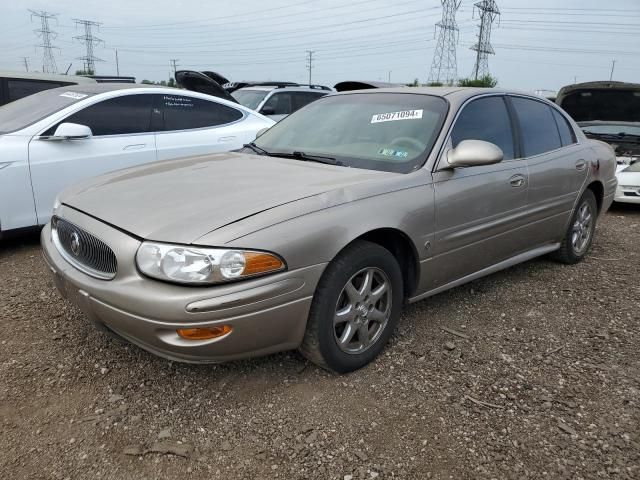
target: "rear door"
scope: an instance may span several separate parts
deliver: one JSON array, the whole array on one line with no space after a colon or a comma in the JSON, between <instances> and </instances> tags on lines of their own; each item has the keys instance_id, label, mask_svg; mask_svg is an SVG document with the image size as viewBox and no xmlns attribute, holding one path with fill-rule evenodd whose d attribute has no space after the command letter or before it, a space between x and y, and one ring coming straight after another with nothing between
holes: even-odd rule
<instances>
[{"instance_id":1,"label":"rear door","mask_svg":"<svg viewBox=\"0 0 640 480\"><path fill-rule=\"evenodd\" d=\"M224 152L240 148L246 143L255 139L255 131L250 131L243 121L247 114L241 110L219 103L214 99L210 100L178 94L155 94L154 112L161 113L163 117L162 124L156 135L156 140L158 159L162 160L181 157L185 156Z\"/></svg>"},{"instance_id":2,"label":"rear door","mask_svg":"<svg viewBox=\"0 0 640 480\"><path fill-rule=\"evenodd\" d=\"M56 195L67 186L85 178L123 168L155 161L156 153L154 133L150 131L153 95L149 94L134 94L107 99L86 107L52 126L40 136L32 139L29 144L29 158L38 224L45 224L50 216ZM52 135L59 124L64 122L81 124L90 127L93 134L90 138L74 140L47 140L48 136Z\"/></svg>"},{"instance_id":3,"label":"rear door","mask_svg":"<svg viewBox=\"0 0 640 480\"><path fill-rule=\"evenodd\" d=\"M519 157L517 139L505 97L500 94L473 99L462 108L450 134L449 148L454 148L463 140L481 140L493 143L503 150L504 160L498 164L450 169L446 167L446 149L439 163L440 170L433 173L436 206L435 219L436 226L435 241L432 251L433 259L425 276L430 279L424 289L433 289L457 280L514 256L526 248L527 243L518 230L526 221L528 178L526 160Z\"/></svg>"},{"instance_id":4,"label":"rear door","mask_svg":"<svg viewBox=\"0 0 640 480\"><path fill-rule=\"evenodd\" d=\"M530 97L511 96L510 100L518 122L522 143L523 154L527 159L529 174L529 191L528 198L530 224L525 233L534 245L541 245L560 240L562 236L575 203L587 176L593 153L589 147L578 143L572 126L560 111L544 102Z\"/></svg>"}]
</instances>

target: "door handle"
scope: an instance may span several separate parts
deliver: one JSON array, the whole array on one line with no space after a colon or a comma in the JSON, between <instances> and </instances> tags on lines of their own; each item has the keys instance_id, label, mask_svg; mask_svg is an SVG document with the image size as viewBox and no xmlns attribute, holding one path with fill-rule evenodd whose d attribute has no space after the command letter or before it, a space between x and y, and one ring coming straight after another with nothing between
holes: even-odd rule
<instances>
[{"instance_id":1,"label":"door handle","mask_svg":"<svg viewBox=\"0 0 640 480\"><path fill-rule=\"evenodd\" d=\"M575 164L575 168L580 171L584 170L586 168L587 162L583 159L579 159Z\"/></svg>"},{"instance_id":2,"label":"door handle","mask_svg":"<svg viewBox=\"0 0 640 480\"><path fill-rule=\"evenodd\" d=\"M509 181L511 186L514 187L520 187L524 186L525 182L525 178L524 175L518 174L513 176L512 176Z\"/></svg>"},{"instance_id":3,"label":"door handle","mask_svg":"<svg viewBox=\"0 0 640 480\"><path fill-rule=\"evenodd\" d=\"M236 136L228 136L224 137L221 137L217 140L221 143L227 143L232 142L236 140Z\"/></svg>"},{"instance_id":4,"label":"door handle","mask_svg":"<svg viewBox=\"0 0 640 480\"><path fill-rule=\"evenodd\" d=\"M131 144L133 145L128 145L123 148L123 150L137 150L146 147L146 144Z\"/></svg>"}]
</instances>

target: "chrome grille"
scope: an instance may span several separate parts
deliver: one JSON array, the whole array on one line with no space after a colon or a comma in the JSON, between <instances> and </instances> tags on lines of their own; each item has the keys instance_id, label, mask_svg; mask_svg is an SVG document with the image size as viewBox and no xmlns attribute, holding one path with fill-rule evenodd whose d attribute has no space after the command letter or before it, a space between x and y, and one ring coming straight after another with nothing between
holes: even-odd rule
<instances>
[{"instance_id":1,"label":"chrome grille","mask_svg":"<svg viewBox=\"0 0 640 480\"><path fill-rule=\"evenodd\" d=\"M101 240L77 226L58 217L52 217L52 238L60 254L70 263L83 272L100 279L114 279L117 269L117 262L115 254L109 246Z\"/></svg>"}]
</instances>

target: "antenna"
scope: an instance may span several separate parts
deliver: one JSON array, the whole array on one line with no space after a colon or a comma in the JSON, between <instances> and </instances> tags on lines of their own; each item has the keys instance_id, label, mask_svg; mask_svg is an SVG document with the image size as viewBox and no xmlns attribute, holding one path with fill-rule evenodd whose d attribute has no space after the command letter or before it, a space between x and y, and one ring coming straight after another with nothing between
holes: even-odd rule
<instances>
[{"instance_id":1,"label":"antenna","mask_svg":"<svg viewBox=\"0 0 640 480\"><path fill-rule=\"evenodd\" d=\"M85 43L86 51L85 56L79 57L77 59L82 60L84 64L84 70L85 74L91 75L95 74L95 62L100 62L105 61L93 55L94 53L94 46L104 42L103 40L93 35L92 30L93 27L99 27L101 23L89 20L73 19L77 26L81 26L84 30L84 35L72 37L76 40L79 40Z\"/></svg>"},{"instance_id":2,"label":"antenna","mask_svg":"<svg viewBox=\"0 0 640 480\"><path fill-rule=\"evenodd\" d=\"M57 67L53 53L53 49L59 49L56 46L52 45L52 40L56 38L58 34L50 29L49 20L53 19L57 21L57 14L49 13L51 12L29 10L31 13L31 18L36 17L40 19L41 24L41 28L33 31L42 39L42 43L35 48L42 48L43 52L43 56L42 69L43 73L57 73Z\"/></svg>"},{"instance_id":3,"label":"antenna","mask_svg":"<svg viewBox=\"0 0 640 480\"><path fill-rule=\"evenodd\" d=\"M489 74L489 70L488 61L489 55L494 55L495 51L491 45L490 40L493 23L500 14L500 11L495 0L483 0L474 4L474 13L476 8L480 13L480 29L477 43L470 48L477 53L473 74L474 80Z\"/></svg>"},{"instance_id":4,"label":"antenna","mask_svg":"<svg viewBox=\"0 0 640 480\"><path fill-rule=\"evenodd\" d=\"M458 29L456 21L456 13L460 6L462 0L441 0L442 6L442 20L435 25L439 31L437 38L437 43L429 75L429 83L445 83L451 85L457 80L457 66L456 49L458 41Z\"/></svg>"}]
</instances>

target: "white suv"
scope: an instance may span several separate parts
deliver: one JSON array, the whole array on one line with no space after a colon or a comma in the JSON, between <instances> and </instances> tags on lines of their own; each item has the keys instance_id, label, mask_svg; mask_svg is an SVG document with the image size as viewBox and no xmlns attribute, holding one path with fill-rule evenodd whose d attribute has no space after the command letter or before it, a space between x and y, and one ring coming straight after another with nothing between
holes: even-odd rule
<instances>
[{"instance_id":1,"label":"white suv","mask_svg":"<svg viewBox=\"0 0 640 480\"><path fill-rule=\"evenodd\" d=\"M329 87L318 85L300 85L268 86L252 86L246 87L233 91L231 95L242 105L260 113L276 121L278 121L297 110L310 103L328 94L332 91Z\"/></svg>"}]
</instances>

